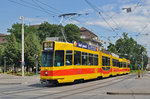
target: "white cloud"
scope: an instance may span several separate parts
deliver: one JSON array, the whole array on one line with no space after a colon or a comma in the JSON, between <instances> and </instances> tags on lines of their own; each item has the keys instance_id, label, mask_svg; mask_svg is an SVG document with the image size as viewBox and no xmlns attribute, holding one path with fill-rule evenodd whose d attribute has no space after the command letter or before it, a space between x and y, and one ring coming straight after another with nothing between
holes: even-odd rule
<instances>
[{"instance_id":1,"label":"white cloud","mask_svg":"<svg viewBox=\"0 0 150 99\"><path fill-rule=\"evenodd\" d=\"M79 10L79 14L91 13L95 11L94 10L90 8L85 8L87 9L84 9L80 11Z\"/></svg>"},{"instance_id":2,"label":"white cloud","mask_svg":"<svg viewBox=\"0 0 150 99\"><path fill-rule=\"evenodd\" d=\"M142 3L141 1L137 7L137 4L127 4L127 2L124 2L124 5L123 5L119 7L121 11L122 12L118 13L112 9L117 6L115 5L106 5L100 8L102 8L106 10L108 15L111 16L113 16L113 20L119 25L119 27L125 31L128 31L130 35L130 33L134 33L136 35L138 33L139 33L143 34L138 37L138 42L141 44L145 44L149 46L148 49L149 51L150 49L150 18L149 19L150 13L150 0L142 0ZM101 27L101 28L110 29L110 28L102 18L102 17L99 18L87 19L88 21L85 22L86 25L90 25L96 26L94 25ZM114 28L117 28L116 24L106 15L105 15L102 13L107 22ZM123 11L122 8L127 8L130 7L132 8L132 12L131 13L127 13L124 9ZM110 8L112 11L109 10L109 6ZM124 0L119 0L120 2ZM149 35L143 35L145 34L149 34ZM150 57L150 52L149 55ZM144 32L143 30L144 28Z\"/></svg>"},{"instance_id":3,"label":"white cloud","mask_svg":"<svg viewBox=\"0 0 150 99\"><path fill-rule=\"evenodd\" d=\"M109 5L105 5L101 7L98 8L105 12L111 11L118 5L114 4L107 4Z\"/></svg>"},{"instance_id":4,"label":"white cloud","mask_svg":"<svg viewBox=\"0 0 150 99\"><path fill-rule=\"evenodd\" d=\"M42 18L38 17L32 18L27 17L26 19L25 17L25 22L31 24L40 24L45 21L49 21L49 19L47 18Z\"/></svg>"}]
</instances>

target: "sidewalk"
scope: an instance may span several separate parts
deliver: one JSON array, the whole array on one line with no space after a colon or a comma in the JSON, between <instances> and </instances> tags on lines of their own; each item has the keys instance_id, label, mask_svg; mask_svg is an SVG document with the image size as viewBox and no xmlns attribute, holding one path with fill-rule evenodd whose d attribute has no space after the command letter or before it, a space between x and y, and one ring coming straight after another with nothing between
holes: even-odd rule
<instances>
[{"instance_id":1,"label":"sidewalk","mask_svg":"<svg viewBox=\"0 0 150 99\"><path fill-rule=\"evenodd\" d=\"M12 75L8 74L0 74L0 84L26 84L39 83L40 81L40 75L30 76L24 76L26 77Z\"/></svg>"},{"instance_id":2,"label":"sidewalk","mask_svg":"<svg viewBox=\"0 0 150 99\"><path fill-rule=\"evenodd\" d=\"M107 91L107 94L112 95L150 95L150 73L146 73L143 77L139 78L135 77L137 78L133 78L131 79L132 81L132 85L131 83L127 85L124 86L128 86L128 88L120 89L113 90Z\"/></svg>"}]
</instances>

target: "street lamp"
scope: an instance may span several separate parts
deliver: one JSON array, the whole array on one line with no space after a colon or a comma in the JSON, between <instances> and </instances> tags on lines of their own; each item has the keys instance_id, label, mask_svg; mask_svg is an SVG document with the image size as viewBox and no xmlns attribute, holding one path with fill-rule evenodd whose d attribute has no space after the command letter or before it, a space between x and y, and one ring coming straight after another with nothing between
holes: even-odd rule
<instances>
[{"instance_id":1,"label":"street lamp","mask_svg":"<svg viewBox=\"0 0 150 99\"><path fill-rule=\"evenodd\" d=\"M24 16L20 16L20 20L22 20L22 77L24 77Z\"/></svg>"},{"instance_id":2,"label":"street lamp","mask_svg":"<svg viewBox=\"0 0 150 99\"><path fill-rule=\"evenodd\" d=\"M4 56L4 74L6 71L6 56Z\"/></svg>"},{"instance_id":3,"label":"street lamp","mask_svg":"<svg viewBox=\"0 0 150 99\"><path fill-rule=\"evenodd\" d=\"M38 55L36 55L36 74L38 74Z\"/></svg>"},{"instance_id":4,"label":"street lamp","mask_svg":"<svg viewBox=\"0 0 150 99\"><path fill-rule=\"evenodd\" d=\"M142 52L142 78L143 76L143 68L144 62L143 61L143 57L145 53L146 52Z\"/></svg>"}]
</instances>

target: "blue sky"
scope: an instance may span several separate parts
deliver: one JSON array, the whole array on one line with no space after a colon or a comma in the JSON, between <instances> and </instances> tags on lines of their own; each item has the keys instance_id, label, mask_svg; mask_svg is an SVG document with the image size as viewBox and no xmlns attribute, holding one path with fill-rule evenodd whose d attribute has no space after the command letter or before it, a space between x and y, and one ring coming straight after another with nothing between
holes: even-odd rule
<instances>
[{"instance_id":1,"label":"blue sky","mask_svg":"<svg viewBox=\"0 0 150 99\"><path fill-rule=\"evenodd\" d=\"M0 33L7 33L7 28L11 28L12 25L17 22L22 23L19 19L20 15L25 17L25 24L30 25L40 24L45 21L47 21L50 23L59 24L60 18L58 17L60 14L69 13L77 13L82 15L80 16L75 16L71 19L67 21L66 20L65 18L63 21L63 25L65 25L69 23L73 23L79 26L80 27L85 27L93 32L98 35L100 39L104 41L106 40L113 43L121 36L123 32L127 32L128 33L130 37L132 37L147 48L148 54L150 57L150 32L150 17L149 19L150 13L150 0L87 0L96 8L97 12L84 0L0 0L0 13L1 11L0 18ZM127 13L126 10L122 10L122 8L131 8L133 12ZM101 14L100 16L98 13L99 11ZM137 34L141 34L136 37ZM88 13L88 15L85 14Z\"/></svg>"}]
</instances>

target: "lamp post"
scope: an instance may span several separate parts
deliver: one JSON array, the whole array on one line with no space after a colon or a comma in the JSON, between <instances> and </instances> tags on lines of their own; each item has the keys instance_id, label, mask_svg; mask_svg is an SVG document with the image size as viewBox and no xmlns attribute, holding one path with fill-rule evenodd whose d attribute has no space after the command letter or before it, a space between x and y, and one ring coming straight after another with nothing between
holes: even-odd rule
<instances>
[{"instance_id":1,"label":"lamp post","mask_svg":"<svg viewBox=\"0 0 150 99\"><path fill-rule=\"evenodd\" d=\"M36 55L36 74L38 74L38 55Z\"/></svg>"},{"instance_id":2,"label":"lamp post","mask_svg":"<svg viewBox=\"0 0 150 99\"><path fill-rule=\"evenodd\" d=\"M143 58L145 57L143 57L145 53L143 51L142 53L142 78L143 76L143 64L144 66Z\"/></svg>"},{"instance_id":3,"label":"lamp post","mask_svg":"<svg viewBox=\"0 0 150 99\"><path fill-rule=\"evenodd\" d=\"M24 16L20 16L20 20L22 20L22 77L24 77Z\"/></svg>"},{"instance_id":4,"label":"lamp post","mask_svg":"<svg viewBox=\"0 0 150 99\"><path fill-rule=\"evenodd\" d=\"M6 56L4 56L4 74L6 71Z\"/></svg>"}]
</instances>

